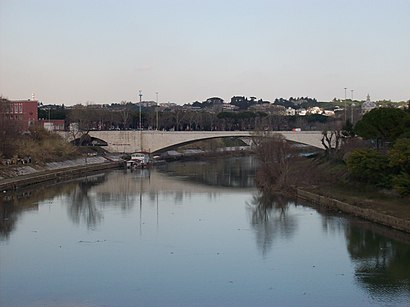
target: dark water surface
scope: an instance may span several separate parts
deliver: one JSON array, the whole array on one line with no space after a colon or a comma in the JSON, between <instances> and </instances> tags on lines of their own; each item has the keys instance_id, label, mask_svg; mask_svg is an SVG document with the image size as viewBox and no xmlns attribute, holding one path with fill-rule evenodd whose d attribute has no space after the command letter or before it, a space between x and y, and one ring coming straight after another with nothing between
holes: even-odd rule
<instances>
[{"instance_id":1,"label":"dark water surface","mask_svg":"<svg viewBox=\"0 0 410 307\"><path fill-rule=\"evenodd\" d=\"M5 195L0 206L0 306L375 306L410 306L410 239L408 235L358 220L319 212L304 202L259 194L253 186L255 162L252 158L230 158L207 162L170 163L161 169L130 172L117 170L50 186L44 186L16 195Z\"/></svg>"}]
</instances>

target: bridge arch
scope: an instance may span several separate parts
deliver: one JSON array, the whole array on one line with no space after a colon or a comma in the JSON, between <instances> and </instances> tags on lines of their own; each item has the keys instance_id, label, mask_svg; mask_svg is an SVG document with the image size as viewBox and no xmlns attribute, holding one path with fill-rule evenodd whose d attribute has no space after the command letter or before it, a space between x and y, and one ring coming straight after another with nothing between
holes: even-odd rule
<instances>
[{"instance_id":1,"label":"bridge arch","mask_svg":"<svg viewBox=\"0 0 410 307\"><path fill-rule=\"evenodd\" d=\"M151 153L159 153L163 152L180 147L185 145L192 144L197 142L215 139L231 138L235 137L236 138L249 138L252 136L248 135L246 136L213 136L201 138L193 139L181 142L178 142L162 148L158 149Z\"/></svg>"},{"instance_id":2,"label":"bridge arch","mask_svg":"<svg viewBox=\"0 0 410 307\"><path fill-rule=\"evenodd\" d=\"M70 141L70 143L76 146L108 146L108 143L105 141L101 139L87 135L87 136L82 138L82 137L74 139L75 140Z\"/></svg>"}]
</instances>

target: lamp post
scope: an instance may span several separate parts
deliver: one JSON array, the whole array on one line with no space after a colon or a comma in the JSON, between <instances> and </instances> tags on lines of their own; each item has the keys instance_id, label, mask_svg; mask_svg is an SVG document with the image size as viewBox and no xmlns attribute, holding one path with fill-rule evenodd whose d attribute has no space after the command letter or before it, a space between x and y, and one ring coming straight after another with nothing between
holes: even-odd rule
<instances>
[{"instance_id":1,"label":"lamp post","mask_svg":"<svg viewBox=\"0 0 410 307\"><path fill-rule=\"evenodd\" d=\"M142 130L142 117L141 113L142 97L142 92L143 91L139 90L139 130Z\"/></svg>"},{"instance_id":2,"label":"lamp post","mask_svg":"<svg viewBox=\"0 0 410 307\"><path fill-rule=\"evenodd\" d=\"M141 110L142 100L142 92L143 91L139 90L139 126L140 144L140 151L144 150L143 149L143 145L142 128L142 114Z\"/></svg>"},{"instance_id":3,"label":"lamp post","mask_svg":"<svg viewBox=\"0 0 410 307\"><path fill-rule=\"evenodd\" d=\"M352 103L351 108L351 122L353 126L354 116L354 109L355 105L356 104Z\"/></svg>"},{"instance_id":4,"label":"lamp post","mask_svg":"<svg viewBox=\"0 0 410 307\"><path fill-rule=\"evenodd\" d=\"M156 92L156 130L159 130L159 125L158 110L159 106L158 105L158 96L159 92Z\"/></svg>"},{"instance_id":5,"label":"lamp post","mask_svg":"<svg viewBox=\"0 0 410 307\"><path fill-rule=\"evenodd\" d=\"M344 100L345 106L345 123L347 120L347 107L346 96L346 92L347 88L346 87L344 88L345 94Z\"/></svg>"}]
</instances>

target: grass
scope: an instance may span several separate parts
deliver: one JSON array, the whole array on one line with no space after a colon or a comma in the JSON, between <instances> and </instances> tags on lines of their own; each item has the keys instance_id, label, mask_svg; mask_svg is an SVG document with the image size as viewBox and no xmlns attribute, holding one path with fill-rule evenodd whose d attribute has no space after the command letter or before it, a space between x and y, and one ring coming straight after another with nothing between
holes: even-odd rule
<instances>
[{"instance_id":1,"label":"grass","mask_svg":"<svg viewBox=\"0 0 410 307\"><path fill-rule=\"evenodd\" d=\"M382 213L410 220L410 196L402 197L393 191L389 190L381 189L373 185L357 182L349 178L346 166L343 162L325 161L320 159L306 162L315 165L309 168L314 172L311 182L304 182L299 186L308 191L319 194L351 204L363 208L370 208Z\"/></svg>"}]
</instances>

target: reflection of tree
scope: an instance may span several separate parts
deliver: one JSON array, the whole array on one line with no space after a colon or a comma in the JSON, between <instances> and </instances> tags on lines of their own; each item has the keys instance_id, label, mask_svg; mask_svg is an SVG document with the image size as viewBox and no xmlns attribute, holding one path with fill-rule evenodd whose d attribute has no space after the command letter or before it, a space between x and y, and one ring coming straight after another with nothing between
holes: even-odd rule
<instances>
[{"instance_id":1,"label":"reflection of tree","mask_svg":"<svg viewBox=\"0 0 410 307\"><path fill-rule=\"evenodd\" d=\"M294 233L297 227L297 222L295 217L287 215L287 210L289 202L285 197L259 192L258 194L254 195L252 200L248 204L251 216L251 224L255 231L257 239L257 244L263 256L265 256L272 246L274 240L277 236L285 238L290 238Z\"/></svg>"},{"instance_id":2,"label":"reflection of tree","mask_svg":"<svg viewBox=\"0 0 410 307\"><path fill-rule=\"evenodd\" d=\"M383 300L383 295L391 297L392 293L410 295L410 245L407 243L402 243L377 234L370 230L365 230L351 225L346 229L347 247L351 257L354 261L357 281L373 295Z\"/></svg>"},{"instance_id":3,"label":"reflection of tree","mask_svg":"<svg viewBox=\"0 0 410 307\"><path fill-rule=\"evenodd\" d=\"M22 213L31 210L38 210L38 204L44 201L53 199L57 195L70 191L73 187L73 183L57 184L50 189L50 185L43 185L22 189L12 193L0 196L0 240L7 240L11 232L15 229L15 225Z\"/></svg>"},{"instance_id":4,"label":"reflection of tree","mask_svg":"<svg viewBox=\"0 0 410 307\"><path fill-rule=\"evenodd\" d=\"M16 207L9 203L5 203L1 202L0 205L0 240L7 240L9 237L10 233L14 230L16 222L20 212L19 211L21 210L16 210Z\"/></svg>"},{"instance_id":5,"label":"reflection of tree","mask_svg":"<svg viewBox=\"0 0 410 307\"><path fill-rule=\"evenodd\" d=\"M71 194L71 199L70 204L68 208L68 213L70 217L74 223L79 224L82 218L85 222L88 228L92 228L96 226L101 220L103 216L101 212L97 209L96 204L96 198L89 195L89 191L97 182L83 181L78 184Z\"/></svg>"}]
</instances>

